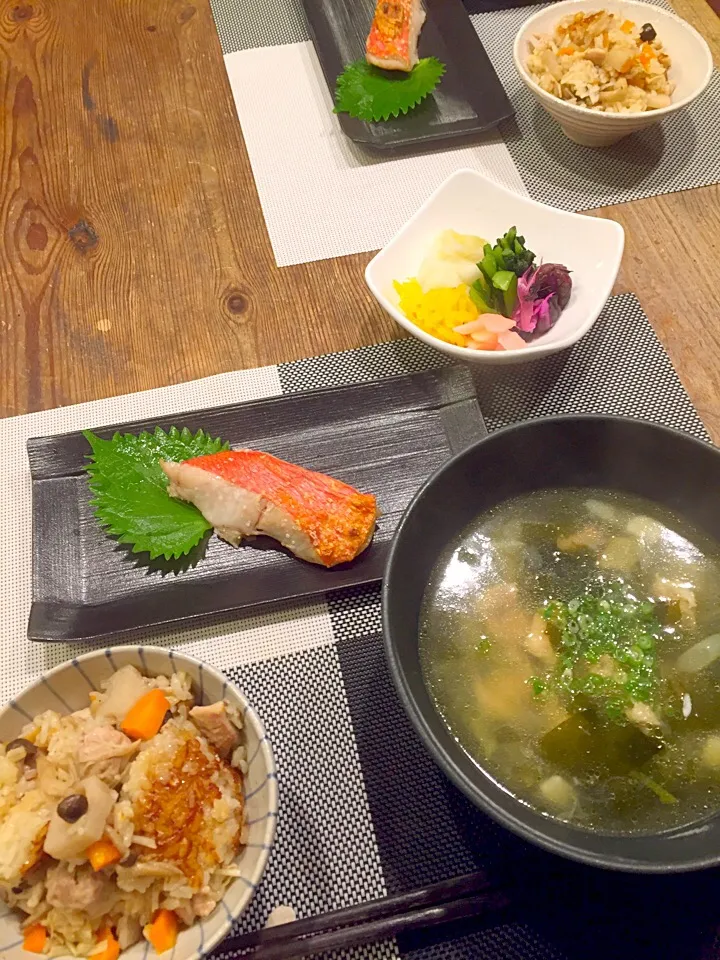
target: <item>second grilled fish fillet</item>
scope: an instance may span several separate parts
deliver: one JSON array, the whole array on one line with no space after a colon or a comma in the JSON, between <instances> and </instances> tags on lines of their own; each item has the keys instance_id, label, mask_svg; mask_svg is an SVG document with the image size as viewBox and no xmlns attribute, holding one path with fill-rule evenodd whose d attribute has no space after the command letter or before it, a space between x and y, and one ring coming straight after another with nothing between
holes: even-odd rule
<instances>
[{"instance_id":1,"label":"second grilled fish fillet","mask_svg":"<svg viewBox=\"0 0 720 960\"><path fill-rule=\"evenodd\" d=\"M410 72L418 61L417 45L420 32L426 16L421 0L378 0L370 32L366 44L366 62L384 69Z\"/></svg>"},{"instance_id":2,"label":"second grilled fish fillet","mask_svg":"<svg viewBox=\"0 0 720 960\"><path fill-rule=\"evenodd\" d=\"M237 546L244 537L265 535L275 539L297 556L307 561L329 567L352 560L367 547L373 536L377 515L376 500L335 479L286 462L265 453L249 450L233 450L199 457L180 463L161 461L161 466L170 481L169 494L194 504L222 538Z\"/></svg>"}]
</instances>

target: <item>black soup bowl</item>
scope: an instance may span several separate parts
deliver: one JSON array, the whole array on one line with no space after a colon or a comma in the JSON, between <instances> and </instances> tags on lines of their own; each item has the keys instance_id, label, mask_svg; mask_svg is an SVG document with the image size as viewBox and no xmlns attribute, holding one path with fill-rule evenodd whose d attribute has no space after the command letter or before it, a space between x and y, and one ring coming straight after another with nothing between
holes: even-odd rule
<instances>
[{"instance_id":1,"label":"black soup bowl","mask_svg":"<svg viewBox=\"0 0 720 960\"><path fill-rule=\"evenodd\" d=\"M433 758L447 775L478 807L521 836L560 855L599 866L628 871L662 873L697 869L720 864L720 817L712 816L698 823L655 834L617 835L572 826L536 812L515 798L460 747L435 708L423 682L418 651L418 627L423 595L437 558L474 518L509 498L543 488L594 486L647 498L683 516L696 527L720 541L720 450L685 434L645 422L621 418L586 416L540 419L502 430L466 449L438 470L416 495L401 520L391 548L383 584L383 629L389 666L405 710Z\"/></svg>"}]
</instances>

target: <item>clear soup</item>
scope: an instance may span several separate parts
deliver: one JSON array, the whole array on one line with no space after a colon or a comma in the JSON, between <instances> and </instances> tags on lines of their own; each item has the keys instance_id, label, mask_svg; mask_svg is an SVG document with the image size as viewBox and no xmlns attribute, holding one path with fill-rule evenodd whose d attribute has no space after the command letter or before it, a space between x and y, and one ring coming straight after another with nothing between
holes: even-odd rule
<instances>
[{"instance_id":1,"label":"clear soup","mask_svg":"<svg viewBox=\"0 0 720 960\"><path fill-rule=\"evenodd\" d=\"M515 797L545 814L589 828L614 833L654 832L701 818L720 809L720 546L670 513L647 501L601 490L561 489L540 491L508 501L474 521L439 559L425 593L420 630L420 654L425 681L437 708L461 746Z\"/></svg>"}]
</instances>

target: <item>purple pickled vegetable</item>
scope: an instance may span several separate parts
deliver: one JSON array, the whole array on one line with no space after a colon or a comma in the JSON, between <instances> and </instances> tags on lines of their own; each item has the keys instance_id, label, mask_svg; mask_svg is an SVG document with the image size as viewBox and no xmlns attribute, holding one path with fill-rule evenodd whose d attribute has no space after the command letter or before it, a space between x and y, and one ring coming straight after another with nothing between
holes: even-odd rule
<instances>
[{"instance_id":1,"label":"purple pickled vegetable","mask_svg":"<svg viewBox=\"0 0 720 960\"><path fill-rule=\"evenodd\" d=\"M535 271L531 267L518 279L517 294L517 298L512 317L518 330L525 333L530 333L534 331L536 324L536 320L533 316L533 297L531 293L531 282Z\"/></svg>"},{"instance_id":2,"label":"purple pickled vegetable","mask_svg":"<svg viewBox=\"0 0 720 960\"><path fill-rule=\"evenodd\" d=\"M572 282L568 269L562 265L549 263L540 265L537 269L530 268L518 281L517 299L512 318L521 333L539 334L547 332L555 323L571 298Z\"/></svg>"},{"instance_id":3,"label":"purple pickled vegetable","mask_svg":"<svg viewBox=\"0 0 720 960\"><path fill-rule=\"evenodd\" d=\"M547 263L542 265L535 271L531 284L535 297L545 297L555 294L560 311L566 307L570 299L572 287L572 282L569 272L566 267L560 264Z\"/></svg>"}]
</instances>

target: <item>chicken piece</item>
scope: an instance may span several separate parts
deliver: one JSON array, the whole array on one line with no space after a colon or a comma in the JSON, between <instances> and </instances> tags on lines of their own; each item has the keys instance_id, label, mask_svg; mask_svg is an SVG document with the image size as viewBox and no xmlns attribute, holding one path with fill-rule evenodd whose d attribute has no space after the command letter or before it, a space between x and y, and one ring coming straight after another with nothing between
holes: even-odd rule
<instances>
[{"instance_id":1,"label":"chicken piece","mask_svg":"<svg viewBox=\"0 0 720 960\"><path fill-rule=\"evenodd\" d=\"M591 525L587 525L566 535L560 535L557 537L556 544L559 550L570 553L588 549L595 550L599 550L604 541L605 536L601 530Z\"/></svg>"},{"instance_id":2,"label":"chicken piece","mask_svg":"<svg viewBox=\"0 0 720 960\"><path fill-rule=\"evenodd\" d=\"M100 873L96 873L89 868L80 868L75 876L62 863L47 870L46 899L50 905L63 910L76 910L85 912L91 917L99 917L106 913L114 900L112 883Z\"/></svg>"},{"instance_id":3,"label":"chicken piece","mask_svg":"<svg viewBox=\"0 0 720 960\"><path fill-rule=\"evenodd\" d=\"M535 719L530 708L532 695L524 674L520 671L509 668L501 668L485 677L477 677L473 684L475 696L481 712L496 721L514 724L520 728L527 719Z\"/></svg>"},{"instance_id":4,"label":"chicken piece","mask_svg":"<svg viewBox=\"0 0 720 960\"><path fill-rule=\"evenodd\" d=\"M507 583L499 583L489 586L479 599L477 610L485 631L494 640L502 645L504 661L508 664L512 662L526 666L530 663L523 645L523 638L527 636L531 627L532 617L518 602L518 590L516 585Z\"/></svg>"},{"instance_id":5,"label":"chicken piece","mask_svg":"<svg viewBox=\"0 0 720 960\"><path fill-rule=\"evenodd\" d=\"M547 778L540 783L539 789L545 801L556 810L568 815L572 814L578 803L578 796L573 786L564 778L557 774Z\"/></svg>"},{"instance_id":6,"label":"chicken piece","mask_svg":"<svg viewBox=\"0 0 720 960\"><path fill-rule=\"evenodd\" d=\"M367 62L383 69L410 72L418 61L417 47L419 35L426 17L420 0L378 0L373 20L366 44L366 58Z\"/></svg>"},{"instance_id":7,"label":"chicken piece","mask_svg":"<svg viewBox=\"0 0 720 960\"><path fill-rule=\"evenodd\" d=\"M627 678L626 674L614 658L607 654L602 654L595 663L588 665L588 673L614 680L619 683L624 683Z\"/></svg>"},{"instance_id":8,"label":"chicken piece","mask_svg":"<svg viewBox=\"0 0 720 960\"><path fill-rule=\"evenodd\" d=\"M217 904L217 900L208 894L200 892L195 894L192 899L192 907L194 912L197 917L204 918L208 917L213 911Z\"/></svg>"},{"instance_id":9,"label":"chicken piece","mask_svg":"<svg viewBox=\"0 0 720 960\"><path fill-rule=\"evenodd\" d=\"M480 607L481 612L487 616L491 616L498 613L502 613L509 607L516 605L518 592L517 586L513 584L503 583L497 583L488 587L482 597Z\"/></svg>"},{"instance_id":10,"label":"chicken piece","mask_svg":"<svg viewBox=\"0 0 720 960\"><path fill-rule=\"evenodd\" d=\"M87 731L83 736L79 745L77 758L82 763L95 763L99 761L126 756L135 751L137 744L130 740L125 734L110 725L102 725Z\"/></svg>"},{"instance_id":11,"label":"chicken piece","mask_svg":"<svg viewBox=\"0 0 720 960\"><path fill-rule=\"evenodd\" d=\"M78 749L78 760L82 765L82 777L95 776L111 787L116 785L132 755L140 745L139 741L133 742L121 732L113 727L105 725L90 730L83 736Z\"/></svg>"},{"instance_id":12,"label":"chicken piece","mask_svg":"<svg viewBox=\"0 0 720 960\"><path fill-rule=\"evenodd\" d=\"M523 642L523 645L528 653L537 659L542 661L549 665L555 664L556 655L546 632L546 620L539 614L535 614L532 621L529 633Z\"/></svg>"},{"instance_id":13,"label":"chicken piece","mask_svg":"<svg viewBox=\"0 0 720 960\"><path fill-rule=\"evenodd\" d=\"M706 766L716 770L720 770L720 737L716 735L711 735L706 740L703 745L701 753L701 762Z\"/></svg>"},{"instance_id":14,"label":"chicken piece","mask_svg":"<svg viewBox=\"0 0 720 960\"><path fill-rule=\"evenodd\" d=\"M651 732L655 731L663 725L653 709L647 703L637 702L626 711L626 718L646 732Z\"/></svg>"},{"instance_id":15,"label":"chicken piece","mask_svg":"<svg viewBox=\"0 0 720 960\"><path fill-rule=\"evenodd\" d=\"M228 759L239 744L241 739L240 731L230 718L227 704L223 700L209 705L193 707L189 715L200 731L216 749L221 757Z\"/></svg>"},{"instance_id":16,"label":"chicken piece","mask_svg":"<svg viewBox=\"0 0 720 960\"><path fill-rule=\"evenodd\" d=\"M370 544L378 517L375 496L363 494L338 480L280 460L266 453L248 450L233 450L195 458L181 463L161 461L161 466L170 481L168 492L171 496L193 503L213 526L219 536L236 546L246 537L266 535L276 540L301 559L328 567L353 560Z\"/></svg>"},{"instance_id":17,"label":"chicken piece","mask_svg":"<svg viewBox=\"0 0 720 960\"><path fill-rule=\"evenodd\" d=\"M587 59L596 66L602 66L604 62L607 51L605 48L596 46L585 51L584 56Z\"/></svg>"},{"instance_id":18,"label":"chicken piece","mask_svg":"<svg viewBox=\"0 0 720 960\"><path fill-rule=\"evenodd\" d=\"M637 539L627 536L614 536L608 541L598 562L598 566L602 569L615 571L621 573L630 574L638 564L640 558L641 546Z\"/></svg>"}]
</instances>

